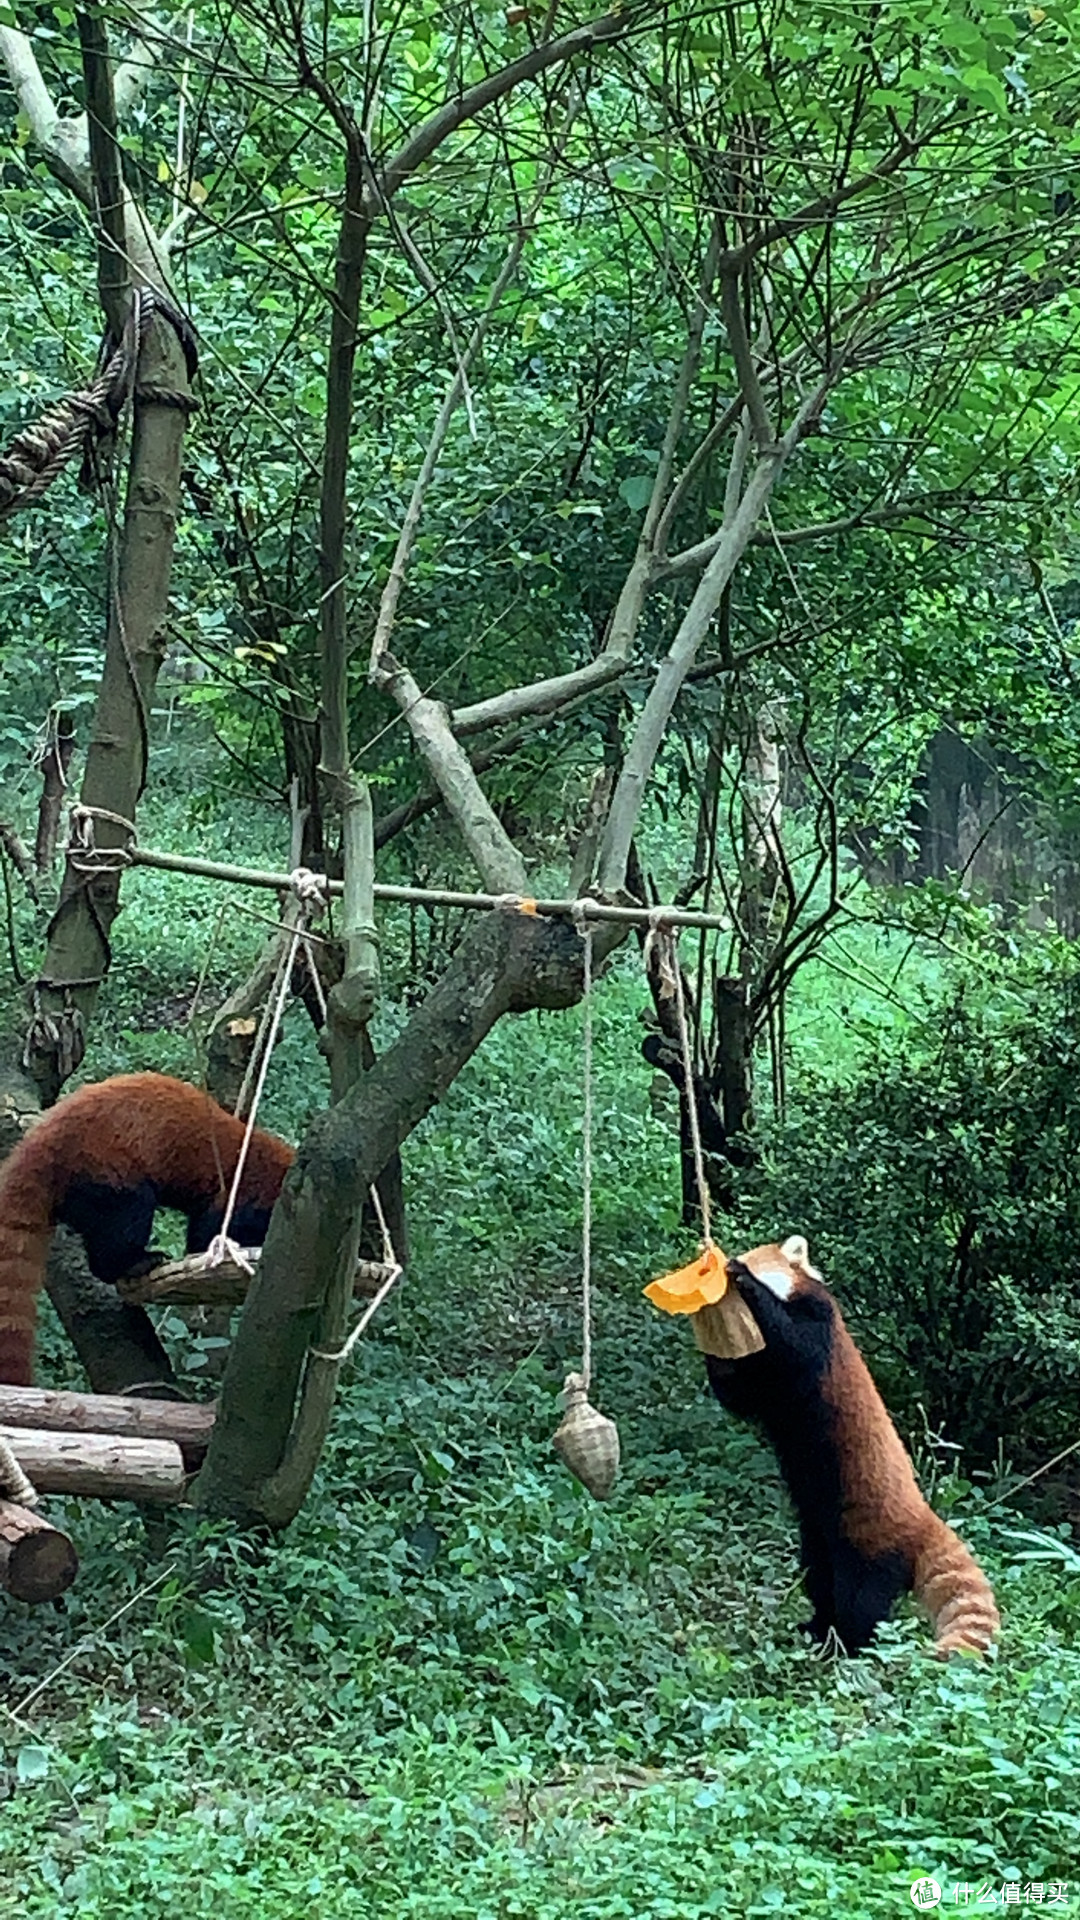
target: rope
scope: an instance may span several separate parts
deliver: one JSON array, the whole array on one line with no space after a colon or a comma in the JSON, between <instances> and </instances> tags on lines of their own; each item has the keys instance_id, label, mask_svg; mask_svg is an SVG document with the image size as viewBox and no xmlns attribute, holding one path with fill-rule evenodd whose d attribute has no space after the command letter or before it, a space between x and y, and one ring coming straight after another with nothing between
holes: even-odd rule
<instances>
[{"instance_id":1,"label":"rope","mask_svg":"<svg viewBox=\"0 0 1080 1920\"><path fill-rule=\"evenodd\" d=\"M303 952L325 1019L326 1003L309 942L307 919L312 912L322 910L326 900L322 877L305 868L297 868L290 877L290 886L299 904L299 916L287 948L283 953L238 1102L242 1105L252 1064L257 1057L260 1062L242 1143L221 1227L208 1250L208 1264L215 1265L229 1257L250 1274L254 1270L244 1251L229 1240L228 1234L252 1138L258 1110L289 991L297 952ZM310 1357L339 1368L348 1360L376 1312L402 1276L378 1190L373 1183L368 1192L380 1231L386 1278L339 1350L309 1349ZM272 1015L266 1028L266 1012L272 1007Z\"/></svg>"},{"instance_id":2,"label":"rope","mask_svg":"<svg viewBox=\"0 0 1080 1920\"><path fill-rule=\"evenodd\" d=\"M297 868L290 877L290 885L299 903L299 917L279 968L274 990L268 1004L273 1010L264 1039L261 1030L251 1060L259 1059L259 1066L244 1133L221 1226L208 1248L208 1265L214 1266L229 1258L250 1274L253 1270L244 1250L230 1241L229 1231L256 1123L257 1114L290 988L293 967L308 915L322 904L324 898L318 877L305 868ZM246 1076L240 1099L246 1093Z\"/></svg>"},{"instance_id":3,"label":"rope","mask_svg":"<svg viewBox=\"0 0 1080 1920\"><path fill-rule=\"evenodd\" d=\"M38 1497L35 1489L23 1470L7 1440L0 1436L0 1494L23 1507L32 1508L37 1505Z\"/></svg>"},{"instance_id":4,"label":"rope","mask_svg":"<svg viewBox=\"0 0 1080 1920\"><path fill-rule=\"evenodd\" d=\"M80 802L70 808L68 842L65 850L67 858L76 871L87 873L121 872L131 864L131 851L137 839L135 823L111 809L90 806ZM99 848L95 843L94 820L107 821L120 829L126 837L126 844L113 848Z\"/></svg>"},{"instance_id":5,"label":"rope","mask_svg":"<svg viewBox=\"0 0 1080 1920\"><path fill-rule=\"evenodd\" d=\"M309 1349L309 1356L313 1359L335 1367L341 1367L351 1356L375 1314L401 1278L404 1270L393 1257L393 1251L391 1246L390 1273L349 1334L341 1348L333 1351L313 1347ZM370 1191L382 1220L382 1214L375 1188L371 1187Z\"/></svg>"},{"instance_id":6,"label":"rope","mask_svg":"<svg viewBox=\"0 0 1080 1920\"><path fill-rule=\"evenodd\" d=\"M135 290L121 339L103 370L88 387L65 396L19 433L0 459L0 520L31 504L43 494L89 436L111 434L131 392L137 361L154 313L166 308L150 288Z\"/></svg>"},{"instance_id":7,"label":"rope","mask_svg":"<svg viewBox=\"0 0 1080 1920\"><path fill-rule=\"evenodd\" d=\"M583 942L583 1134L582 1164L583 1180L582 1253L582 1390L586 1395L591 1384L592 1358L592 1298L591 1275L593 1083L593 1030L592 1021L593 929L588 923L588 901L582 900L574 903L572 919Z\"/></svg>"},{"instance_id":8,"label":"rope","mask_svg":"<svg viewBox=\"0 0 1080 1920\"><path fill-rule=\"evenodd\" d=\"M404 1270L397 1260L385 1215L376 1185L372 1183L369 1189L369 1197L375 1212L382 1239L383 1263L388 1271L383 1283L351 1331L340 1349L333 1351L317 1348L308 1349L311 1357L340 1368L349 1358L375 1314L401 1278Z\"/></svg>"},{"instance_id":9,"label":"rope","mask_svg":"<svg viewBox=\"0 0 1080 1920\"><path fill-rule=\"evenodd\" d=\"M645 958L647 966L651 950L655 945L661 976L661 990L674 999L684 1078L684 1092L691 1137L696 1187L702 1219L704 1247L706 1251L714 1250L711 1228L711 1206L701 1139L682 975L676 948L676 938L670 927L664 924L663 909L654 909L650 914Z\"/></svg>"}]
</instances>

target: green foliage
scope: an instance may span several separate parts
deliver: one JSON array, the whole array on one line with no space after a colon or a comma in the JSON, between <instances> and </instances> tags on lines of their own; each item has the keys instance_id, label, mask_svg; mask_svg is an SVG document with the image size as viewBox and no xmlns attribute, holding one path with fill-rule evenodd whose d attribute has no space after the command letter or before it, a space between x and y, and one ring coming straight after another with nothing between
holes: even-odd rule
<instances>
[{"instance_id":1,"label":"green foliage","mask_svg":"<svg viewBox=\"0 0 1080 1920\"><path fill-rule=\"evenodd\" d=\"M984 933L981 956L939 988L921 1017L868 1046L841 1083L820 1069L800 1072L788 1123L772 1133L748 1214L768 1224L767 1237L814 1222L814 1251L860 1332L891 1406L916 1430L922 1418L976 1458L1044 1456L1075 1438L1080 1414L1080 1298L1076 1282L1076 1249L1080 1235L1080 1029L1076 959L1065 944L1046 940L1019 951Z\"/></svg>"},{"instance_id":2,"label":"green foliage","mask_svg":"<svg viewBox=\"0 0 1080 1920\"><path fill-rule=\"evenodd\" d=\"M642 980L629 958L603 979L596 997L597 1399L619 1421L625 1468L611 1503L593 1506L551 1454L559 1384L579 1352L580 1018L505 1021L408 1146L407 1170L417 1257L402 1294L381 1313L346 1382L313 1496L286 1538L264 1544L180 1515L155 1549L132 1510L72 1502L66 1516L84 1557L79 1582L57 1612L7 1607L0 1680L13 1717L0 1721L7 1800L0 1802L0 1914L21 1920L163 1920L178 1908L205 1915L496 1916L557 1920L569 1903L592 1920L717 1913L886 1916L908 1910L911 1880L928 1871L944 1883L1069 1878L1080 1840L1073 1788L1079 1757L1080 1592L1066 1539L1030 1532L996 1486L944 1477L935 1496L989 1566L1006 1619L998 1663L934 1665L921 1621L904 1611L866 1659L825 1665L800 1640L794 1528L769 1453L710 1400L686 1329L654 1313L640 1295L646 1278L687 1243L675 1216L675 1138L652 1120L637 1056ZM139 876L159 974L188 976L203 954L156 876ZM302 1115L310 1069L285 1053L272 1075L279 1112ZM125 1036L105 1031L94 1043L117 1065Z\"/></svg>"}]
</instances>

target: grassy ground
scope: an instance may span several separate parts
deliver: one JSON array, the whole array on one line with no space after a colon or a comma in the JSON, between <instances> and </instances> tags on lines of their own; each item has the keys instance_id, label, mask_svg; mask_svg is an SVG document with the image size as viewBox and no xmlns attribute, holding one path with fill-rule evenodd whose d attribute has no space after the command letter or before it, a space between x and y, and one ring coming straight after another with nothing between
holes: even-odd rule
<instances>
[{"instance_id":1,"label":"grassy ground","mask_svg":"<svg viewBox=\"0 0 1080 1920\"><path fill-rule=\"evenodd\" d=\"M946 1483L936 1490L994 1575L1007 1624L997 1663L935 1665L915 1616L900 1617L870 1656L837 1667L802 1645L793 1528L768 1453L709 1402L686 1328L660 1319L640 1297L644 1281L687 1247L675 1220L672 1136L649 1115L646 1074L634 1067L642 993L629 965L597 997L597 1399L620 1422L625 1468L611 1503L595 1507L551 1456L558 1386L578 1350L580 1021L537 1016L504 1023L411 1144L407 1160L417 1258L402 1298L384 1311L354 1365L310 1504L283 1541L256 1543L185 1517L150 1535L133 1509L71 1502L65 1517L83 1553L80 1582L57 1610L5 1607L1 1623L0 1915L115 1920L171 1915L514 1920L677 1920L700 1914L911 1914L913 1879L936 1876L948 1910L1008 1881L1027 1905L1071 1882L1055 1912L1080 1912L1080 1576L1067 1560L1030 1559L1000 1487ZM115 982L87 1071L151 1064L192 1071L181 1015L217 920L217 898L190 885L139 876L120 929ZM320 1096L316 1058L297 1019L276 1062L272 1119L294 1130ZM792 1020L798 1046L828 1052L831 982L821 972ZM228 980L256 931L232 919L219 935L211 973ZM846 982L846 1027L872 1015L869 988ZM59 1378L68 1364L50 1332L44 1357ZM211 852L216 830L196 820L189 830Z\"/></svg>"}]
</instances>

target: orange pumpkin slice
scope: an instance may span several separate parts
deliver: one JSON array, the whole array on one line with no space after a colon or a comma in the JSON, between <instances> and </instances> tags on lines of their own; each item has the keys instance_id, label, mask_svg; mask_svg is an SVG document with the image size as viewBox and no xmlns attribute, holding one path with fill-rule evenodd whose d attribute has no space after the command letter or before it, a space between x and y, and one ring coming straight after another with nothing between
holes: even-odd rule
<instances>
[{"instance_id":1,"label":"orange pumpkin slice","mask_svg":"<svg viewBox=\"0 0 1080 1920\"><path fill-rule=\"evenodd\" d=\"M710 1245L692 1264L658 1277L644 1289L645 1296L660 1310L673 1314L692 1314L721 1300L728 1288L725 1256L719 1248Z\"/></svg>"}]
</instances>

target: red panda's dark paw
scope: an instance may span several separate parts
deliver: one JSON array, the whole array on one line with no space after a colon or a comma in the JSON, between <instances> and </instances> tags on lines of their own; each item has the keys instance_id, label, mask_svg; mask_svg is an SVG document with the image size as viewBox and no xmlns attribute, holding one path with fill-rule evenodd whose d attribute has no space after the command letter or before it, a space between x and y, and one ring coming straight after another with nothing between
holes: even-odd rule
<instances>
[{"instance_id":1,"label":"red panda's dark paw","mask_svg":"<svg viewBox=\"0 0 1080 1920\"><path fill-rule=\"evenodd\" d=\"M125 1271L123 1278L132 1280L142 1278L167 1262L170 1257L164 1250L149 1248L142 1255L135 1259Z\"/></svg>"}]
</instances>

